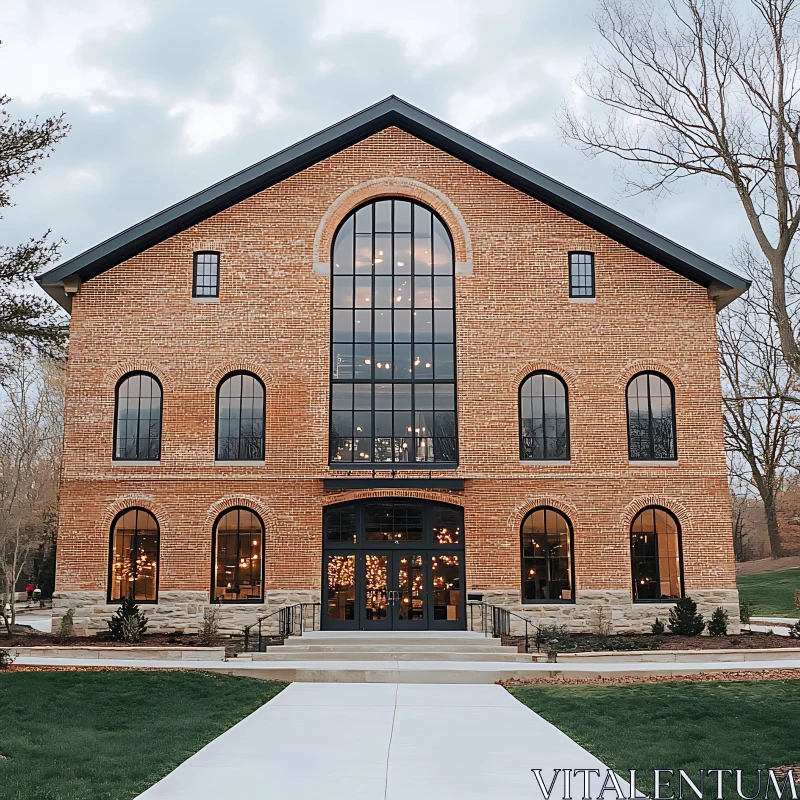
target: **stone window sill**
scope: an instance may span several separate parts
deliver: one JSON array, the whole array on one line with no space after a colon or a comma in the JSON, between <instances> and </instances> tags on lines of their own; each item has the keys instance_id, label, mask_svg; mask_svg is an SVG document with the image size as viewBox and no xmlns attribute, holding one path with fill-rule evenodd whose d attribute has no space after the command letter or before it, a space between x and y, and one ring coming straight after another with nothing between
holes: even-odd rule
<instances>
[{"instance_id":1,"label":"stone window sill","mask_svg":"<svg viewBox=\"0 0 800 800\"><path fill-rule=\"evenodd\" d=\"M161 466L161 460L133 460L111 459L112 466Z\"/></svg>"},{"instance_id":2,"label":"stone window sill","mask_svg":"<svg viewBox=\"0 0 800 800\"><path fill-rule=\"evenodd\" d=\"M629 466L636 467L638 466L643 467L677 467L679 464L678 460L629 460Z\"/></svg>"},{"instance_id":3,"label":"stone window sill","mask_svg":"<svg viewBox=\"0 0 800 800\"><path fill-rule=\"evenodd\" d=\"M546 460L520 459L520 464L526 466L558 466L571 467L571 460L555 460L557 459Z\"/></svg>"},{"instance_id":4,"label":"stone window sill","mask_svg":"<svg viewBox=\"0 0 800 800\"><path fill-rule=\"evenodd\" d=\"M231 466L239 466L262 467L265 465L265 460L214 460L214 466L218 467Z\"/></svg>"},{"instance_id":5,"label":"stone window sill","mask_svg":"<svg viewBox=\"0 0 800 800\"><path fill-rule=\"evenodd\" d=\"M595 303L598 299L595 297L569 297L569 303Z\"/></svg>"},{"instance_id":6,"label":"stone window sill","mask_svg":"<svg viewBox=\"0 0 800 800\"><path fill-rule=\"evenodd\" d=\"M217 304L221 301L219 297L194 297L190 298L190 303L203 304Z\"/></svg>"}]
</instances>

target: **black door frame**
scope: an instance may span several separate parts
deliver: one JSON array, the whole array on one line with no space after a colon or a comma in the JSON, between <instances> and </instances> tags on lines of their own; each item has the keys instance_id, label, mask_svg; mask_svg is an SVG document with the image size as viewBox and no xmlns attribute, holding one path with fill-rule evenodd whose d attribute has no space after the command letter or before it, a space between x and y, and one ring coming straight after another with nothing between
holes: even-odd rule
<instances>
[{"instance_id":1,"label":"black door frame","mask_svg":"<svg viewBox=\"0 0 800 800\"><path fill-rule=\"evenodd\" d=\"M323 523L321 625L322 630L466 630L466 607L463 508L456 505L434 501L392 497L388 496L329 505L323 508ZM424 591L423 620L399 620L397 602L389 602L386 620L366 621L366 555L387 555L387 591L397 591L397 565L401 555L421 555L423 560L423 581ZM414 541L367 541L365 537L365 508L370 505L390 502L422 507L423 539ZM329 557L337 555L355 557L354 619L332 621L328 616L327 593L327 565ZM449 554L459 558L459 620L434 620L432 558ZM328 542L327 526L328 512L352 507L355 514L355 542ZM438 507L457 512L460 521L461 541L457 544L440 544L433 540L434 511Z\"/></svg>"}]
</instances>

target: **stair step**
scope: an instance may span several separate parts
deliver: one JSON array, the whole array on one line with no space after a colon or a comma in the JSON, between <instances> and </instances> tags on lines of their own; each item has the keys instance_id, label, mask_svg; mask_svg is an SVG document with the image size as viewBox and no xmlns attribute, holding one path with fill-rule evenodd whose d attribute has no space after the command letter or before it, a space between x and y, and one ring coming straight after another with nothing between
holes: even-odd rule
<instances>
[{"instance_id":1,"label":"stair step","mask_svg":"<svg viewBox=\"0 0 800 800\"><path fill-rule=\"evenodd\" d=\"M312 646L331 646L336 647L343 646L416 645L435 649L439 647L458 647L480 649L484 648L495 649L502 647L500 640L496 639L480 637L473 638L439 637L428 637L419 634L400 636L389 634L384 636L370 632L362 635L355 634L339 637L322 637L305 634L301 637L290 637L284 642L283 647Z\"/></svg>"},{"instance_id":2,"label":"stair step","mask_svg":"<svg viewBox=\"0 0 800 800\"><path fill-rule=\"evenodd\" d=\"M420 661L485 662L532 662L532 655L516 653L511 647L499 652L479 652L417 651L413 652L403 651L391 651L377 652L368 650L363 652L341 651L320 653L316 652L298 651L279 647L270 649L265 653L253 653L253 661Z\"/></svg>"},{"instance_id":3,"label":"stair step","mask_svg":"<svg viewBox=\"0 0 800 800\"><path fill-rule=\"evenodd\" d=\"M376 642L358 643L305 643L300 640L282 645L268 646L267 651L272 652L279 650L297 652L313 652L318 653L339 652L350 652L354 653L365 652L429 652L434 650L441 652L483 652L488 654L492 653L503 652L509 649L501 646L499 642L495 644L468 643L452 644L427 643L423 644L417 643L410 644L397 642L393 643Z\"/></svg>"}]
</instances>

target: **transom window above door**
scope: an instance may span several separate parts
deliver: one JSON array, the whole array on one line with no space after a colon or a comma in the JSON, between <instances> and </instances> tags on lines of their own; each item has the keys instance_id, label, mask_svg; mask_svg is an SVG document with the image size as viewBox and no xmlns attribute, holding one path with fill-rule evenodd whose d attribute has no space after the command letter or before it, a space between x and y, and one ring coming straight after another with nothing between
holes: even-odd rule
<instances>
[{"instance_id":1,"label":"transom window above door","mask_svg":"<svg viewBox=\"0 0 800 800\"><path fill-rule=\"evenodd\" d=\"M451 236L441 219L430 209L409 199L385 198L367 203L354 211L340 225L332 246L331 329L331 391L330 464L352 467L358 464L399 463L410 466L457 465L457 454L454 280L454 260Z\"/></svg>"}]
</instances>

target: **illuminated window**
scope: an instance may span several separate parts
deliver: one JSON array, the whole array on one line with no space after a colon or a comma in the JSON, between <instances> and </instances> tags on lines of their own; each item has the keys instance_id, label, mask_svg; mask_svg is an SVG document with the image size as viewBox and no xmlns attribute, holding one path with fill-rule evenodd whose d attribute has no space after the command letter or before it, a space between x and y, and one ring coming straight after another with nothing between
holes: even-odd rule
<instances>
[{"instance_id":1,"label":"illuminated window","mask_svg":"<svg viewBox=\"0 0 800 800\"><path fill-rule=\"evenodd\" d=\"M111 534L109 589L109 602L119 601L124 598L129 598L138 602L156 602L158 586L159 528L155 517L149 512L140 508L130 508L119 514L112 525Z\"/></svg>"},{"instance_id":2,"label":"illuminated window","mask_svg":"<svg viewBox=\"0 0 800 800\"><path fill-rule=\"evenodd\" d=\"M550 602L569 602L574 601L572 535L570 522L563 514L552 508L542 507L531 511L523 521L521 532L522 597L523 603Z\"/></svg>"},{"instance_id":3,"label":"illuminated window","mask_svg":"<svg viewBox=\"0 0 800 800\"><path fill-rule=\"evenodd\" d=\"M263 526L258 516L253 512L245 508L232 508L224 513L217 521L214 533L214 549L215 557L212 592L212 600L222 602L250 602L263 600Z\"/></svg>"},{"instance_id":4,"label":"illuminated window","mask_svg":"<svg viewBox=\"0 0 800 800\"><path fill-rule=\"evenodd\" d=\"M420 464L457 463L454 279L454 264L452 240L442 220L427 207L406 199L382 199L365 204L349 215L337 230L332 249L331 311L332 317L330 462L335 465L387 463Z\"/></svg>"},{"instance_id":5,"label":"illuminated window","mask_svg":"<svg viewBox=\"0 0 800 800\"><path fill-rule=\"evenodd\" d=\"M677 521L672 514L663 508L650 507L641 511L634 519L631 526L631 548L633 601L675 600L682 597L682 581L680 529Z\"/></svg>"}]
</instances>

